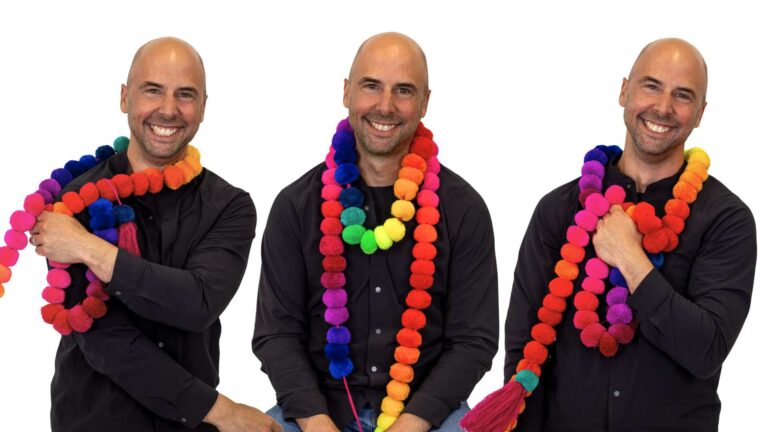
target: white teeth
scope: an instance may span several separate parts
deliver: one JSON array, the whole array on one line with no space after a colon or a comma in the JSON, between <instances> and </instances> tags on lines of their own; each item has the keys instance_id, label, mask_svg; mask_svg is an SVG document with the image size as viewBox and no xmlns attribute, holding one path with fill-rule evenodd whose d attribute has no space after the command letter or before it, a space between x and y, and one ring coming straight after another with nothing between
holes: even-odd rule
<instances>
[{"instance_id":1,"label":"white teeth","mask_svg":"<svg viewBox=\"0 0 768 432\"><path fill-rule=\"evenodd\" d=\"M154 133L160 136L167 137L172 135L176 133L179 129L180 128L169 128L161 127L154 125L150 126Z\"/></svg>"},{"instance_id":2,"label":"white teeth","mask_svg":"<svg viewBox=\"0 0 768 432\"><path fill-rule=\"evenodd\" d=\"M377 123L370 121L370 123L374 128L375 129L379 131L387 132L393 129L396 125L386 125Z\"/></svg>"},{"instance_id":3,"label":"white teeth","mask_svg":"<svg viewBox=\"0 0 768 432\"><path fill-rule=\"evenodd\" d=\"M651 122L647 120L644 120L646 127L654 132L659 133L663 133L667 132L670 128L671 127L664 126Z\"/></svg>"}]
</instances>

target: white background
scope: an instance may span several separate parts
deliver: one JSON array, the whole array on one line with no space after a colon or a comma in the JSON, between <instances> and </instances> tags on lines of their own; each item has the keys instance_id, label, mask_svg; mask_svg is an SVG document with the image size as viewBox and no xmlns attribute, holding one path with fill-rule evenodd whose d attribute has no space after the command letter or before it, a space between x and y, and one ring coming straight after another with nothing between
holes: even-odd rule
<instances>
[{"instance_id":1,"label":"white background","mask_svg":"<svg viewBox=\"0 0 768 432\"><path fill-rule=\"evenodd\" d=\"M711 171L751 207L760 230L760 244L765 244L766 208L764 172L767 62L765 14L745 2L715 2L527 2L519 5L484 2L445 2L285 1L265 6L188 1L25 2L23 6L0 5L0 221L7 230L8 217L52 170L128 132L125 116L119 112L119 85L124 82L134 50L149 39L170 34L186 39L198 49L207 64L209 99L205 119L194 142L201 149L203 164L253 195L260 219L247 274L236 297L223 316L220 392L265 410L274 404L274 394L250 348L260 264L260 239L273 197L283 187L323 159L337 121L346 115L342 105L342 84L359 43L381 31L404 31L420 43L428 56L432 96L425 124L434 131L442 162L464 176L487 200L495 225L502 323L506 312L518 247L531 213L540 195L579 175L582 153L597 144L624 144L624 126L618 100L620 84L642 46L659 37L678 36L695 43L709 63L709 107L688 144L706 148L712 159ZM0 304L0 430L48 430L49 387L58 335L39 318L45 263L30 250L24 250ZM719 392L723 405L720 424L723 431L755 430L764 418L763 391L768 385L760 350L767 329L764 262L759 263L751 312L737 343L723 366ZM502 383L503 348L469 400L472 404Z\"/></svg>"}]
</instances>

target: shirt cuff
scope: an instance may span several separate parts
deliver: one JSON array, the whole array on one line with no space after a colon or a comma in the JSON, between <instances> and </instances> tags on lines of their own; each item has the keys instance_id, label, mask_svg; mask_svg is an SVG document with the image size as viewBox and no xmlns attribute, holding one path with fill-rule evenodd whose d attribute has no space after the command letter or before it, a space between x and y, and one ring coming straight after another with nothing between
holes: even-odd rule
<instances>
[{"instance_id":1,"label":"shirt cuff","mask_svg":"<svg viewBox=\"0 0 768 432\"><path fill-rule=\"evenodd\" d=\"M213 388L196 378L192 385L180 395L179 406L175 418L172 419L190 428L196 428L210 411L218 397L218 392Z\"/></svg>"},{"instance_id":2,"label":"shirt cuff","mask_svg":"<svg viewBox=\"0 0 768 432\"><path fill-rule=\"evenodd\" d=\"M146 263L143 258L135 256L123 249L119 248L113 271L112 279L110 283L106 284L105 289L106 292L119 298L124 304L128 304L130 299L141 285L145 269Z\"/></svg>"},{"instance_id":3,"label":"shirt cuff","mask_svg":"<svg viewBox=\"0 0 768 432\"><path fill-rule=\"evenodd\" d=\"M672 288L658 269L654 268L648 274L641 282L633 294L629 296L627 302L629 306L637 312L637 317L640 322L648 319L655 314L657 310L672 294Z\"/></svg>"},{"instance_id":4,"label":"shirt cuff","mask_svg":"<svg viewBox=\"0 0 768 432\"><path fill-rule=\"evenodd\" d=\"M417 416L427 421L437 429L442 423L453 411L459 407L458 403L454 406L448 403L444 400L423 392L416 392L408 403L404 410L405 413L409 413Z\"/></svg>"},{"instance_id":5,"label":"shirt cuff","mask_svg":"<svg viewBox=\"0 0 768 432\"><path fill-rule=\"evenodd\" d=\"M289 419L303 418L321 414L329 414L327 403L325 396L319 391L304 391L292 393L279 398L278 402L282 409L284 418Z\"/></svg>"}]
</instances>

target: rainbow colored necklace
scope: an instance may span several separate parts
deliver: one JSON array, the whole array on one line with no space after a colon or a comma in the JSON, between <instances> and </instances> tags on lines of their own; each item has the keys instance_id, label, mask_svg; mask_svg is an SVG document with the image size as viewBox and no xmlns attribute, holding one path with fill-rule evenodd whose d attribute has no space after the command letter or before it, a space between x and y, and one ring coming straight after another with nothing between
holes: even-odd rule
<instances>
[{"instance_id":1,"label":"rainbow colored necklace","mask_svg":"<svg viewBox=\"0 0 768 432\"><path fill-rule=\"evenodd\" d=\"M422 339L419 330L426 326L426 316L422 311L431 305L431 295L427 292L434 282L437 231L434 226L440 221L438 189L440 165L436 157L438 150L430 131L420 123L410 145L409 153L403 158L394 190L397 200L392 206L392 216L384 224L372 230L363 229L364 215L361 219L362 193L351 185L359 176L356 160L354 132L346 118L339 123L326 159L326 169L322 175L323 186L321 194L324 201L321 208L324 218L320 227L323 236L320 241L319 249L324 258L321 283L324 288L323 301L326 307L325 320L329 325L325 354L329 361L329 371L334 378L343 380L355 418L360 426L346 378L352 371L354 366L349 356L350 331L344 324L348 318L345 270L344 243L354 244L358 237L363 253L370 254L379 249L387 249L406 235L404 223L415 216L418 224L413 233L415 241L409 282L412 288L406 298L407 309L402 314L403 327L397 334L398 346L395 350L395 361L389 372L392 379L387 385L387 396L382 400L381 413L377 421L377 431L385 431L395 422L404 408L404 401L410 393L409 384L415 375L412 366L418 361ZM410 202L415 198L419 206L418 212Z\"/></svg>"},{"instance_id":2,"label":"rainbow colored necklace","mask_svg":"<svg viewBox=\"0 0 768 432\"><path fill-rule=\"evenodd\" d=\"M580 190L579 201L584 208L576 213L573 224L567 230L567 241L561 249L561 260L556 263L554 271L556 275L549 283L549 291L537 313L540 322L531 328L531 340L524 346L522 358L516 368L516 373L504 387L489 395L461 420L461 424L468 432L507 431L514 429L519 414L524 410L525 398L533 392L538 385L542 365L548 357L547 347L553 344L556 338L555 328L562 320L567 298L574 292L573 282L579 275L578 264L584 260L585 252L598 221L614 205L621 205L643 235L642 243L654 266L659 267L663 264L662 252L670 252L678 246L678 236L684 229L685 221L690 214L690 206L696 199L708 177L709 157L701 148L692 148L685 152L686 167L673 189L673 197L665 205L665 214L661 219L655 215L655 209L648 203L624 203L625 191L619 186L610 186L601 194L605 169L610 160L622 151L617 147L598 146L585 155L579 186ZM592 258L585 265L586 276L582 285L582 289L574 300L577 309L573 325L581 331L581 342L588 347L597 347L604 356L611 357L617 353L619 343L628 343L634 335L634 327L630 326L632 314L626 302L626 283L617 269L610 269L600 258ZM595 294L604 292L604 278L609 278L615 286L607 295L609 329L602 325L595 311L599 303Z\"/></svg>"}]
</instances>

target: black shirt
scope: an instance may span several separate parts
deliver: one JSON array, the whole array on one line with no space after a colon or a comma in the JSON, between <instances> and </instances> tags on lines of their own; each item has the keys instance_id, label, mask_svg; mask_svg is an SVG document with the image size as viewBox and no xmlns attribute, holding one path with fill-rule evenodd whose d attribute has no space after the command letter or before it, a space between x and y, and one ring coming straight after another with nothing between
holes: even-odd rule
<instances>
[{"instance_id":1,"label":"black shirt","mask_svg":"<svg viewBox=\"0 0 768 432\"><path fill-rule=\"evenodd\" d=\"M342 381L331 378L324 350L328 326L323 317L322 256L319 251L321 212L321 175L325 166L320 164L278 194L271 211L263 236L261 273L253 348L277 392L277 398L287 419L327 413L341 429L353 419ZM428 325L422 330L423 344L405 411L420 416L436 426L469 395L475 384L490 367L498 339L498 292L492 227L487 207L475 190L455 173L443 167L440 173L440 196L435 283L429 291L433 298L431 306L425 310ZM402 328L401 317L408 292L415 220L406 223L407 236L388 250L365 256L359 246L345 245L349 321L345 324L353 333L350 347L354 370L348 378L357 410L367 404L378 410L385 392L396 344L396 332ZM395 198L391 187L368 188L361 179L355 185L365 195L366 225L374 226L384 221Z\"/></svg>"},{"instance_id":2,"label":"black shirt","mask_svg":"<svg viewBox=\"0 0 768 432\"><path fill-rule=\"evenodd\" d=\"M107 316L96 320L89 332L62 337L56 357L55 372L51 386L52 400L51 423L55 432L114 431L147 431L216 430L213 426L200 423L217 398L220 324L218 317L235 294L245 270L256 222L255 206L247 193L230 185L211 171L205 170L197 177L176 191L164 188L161 192L122 200L135 210L141 258L120 249L115 265L112 282L105 287L110 296ZM75 180L62 191L77 190L85 183L128 171L127 157L123 151ZM67 308L84 299L86 283L83 264L69 268L73 283L67 291Z\"/></svg>"},{"instance_id":3,"label":"black shirt","mask_svg":"<svg viewBox=\"0 0 768 432\"><path fill-rule=\"evenodd\" d=\"M519 421L518 431L716 431L720 408L717 390L721 367L745 320L749 307L756 264L756 234L753 216L745 204L716 179L710 176L693 204L677 249L666 254L663 268L652 270L628 299L639 324L635 338L627 345L621 345L615 358L605 358L597 350L584 347L572 323L575 310L571 297L548 361L544 364L541 384L526 401L527 406ZM505 379L509 379L522 355L522 347L530 338L530 327L537 322L536 313L544 297L569 226L578 207L578 183L573 181L547 194L537 206L521 246L506 324L506 346ZM657 215L664 214L664 205L672 196L672 188L682 172L682 168L677 174L648 186L641 199L655 206ZM626 188L628 201L638 202L635 182L610 164L606 172L605 185L617 184ZM573 285L579 290L584 271ZM595 254L590 245L585 261ZM597 311L604 320L605 307Z\"/></svg>"}]
</instances>

